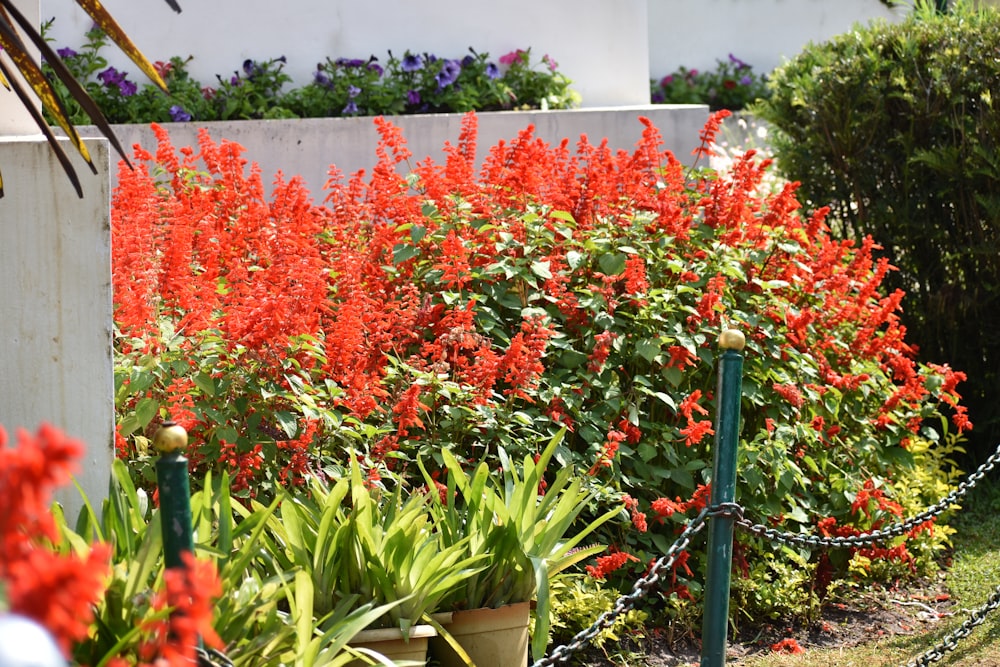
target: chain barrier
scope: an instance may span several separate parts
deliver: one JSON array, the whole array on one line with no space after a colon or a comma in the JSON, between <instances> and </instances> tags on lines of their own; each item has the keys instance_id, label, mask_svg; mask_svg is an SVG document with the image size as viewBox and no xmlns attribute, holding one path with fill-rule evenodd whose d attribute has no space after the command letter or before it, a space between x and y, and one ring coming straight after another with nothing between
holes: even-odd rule
<instances>
[{"instance_id":1,"label":"chain barrier","mask_svg":"<svg viewBox=\"0 0 1000 667\"><path fill-rule=\"evenodd\" d=\"M207 649L199 647L196 652L197 656L197 663L198 667L234 667L233 663L226 655L215 649Z\"/></svg>"},{"instance_id":2,"label":"chain barrier","mask_svg":"<svg viewBox=\"0 0 1000 667\"><path fill-rule=\"evenodd\" d=\"M661 572L673 565L679 553L689 545L692 537L704 527L709 517L724 516L733 518L736 526L766 540L792 546L832 548L853 547L873 544L905 534L930 520L938 517L968 494L1000 461L1000 445L997 450L975 471L939 502L907 520L887 527L848 537L825 537L778 531L760 524L755 524L744 517L744 508L737 503L723 503L703 509L696 517L688 522L678 539L651 567L649 573L635 582L631 593L619 597L612 609L601 614L590 627L579 632L567 643L556 648L548 655L534 663L531 667L547 667L564 662L590 642L597 634L611 626L620 615L634 608L635 604L659 581ZM937 645L903 667L925 667L943 658L945 654L957 648L957 641L968 636L975 627L983 623L990 612L1000 608L1000 586L983 606L972 612L959 628L948 635Z\"/></svg>"},{"instance_id":3,"label":"chain barrier","mask_svg":"<svg viewBox=\"0 0 1000 667\"><path fill-rule=\"evenodd\" d=\"M546 667L562 663L584 647L603 630L611 626L620 615L634 608L635 604L650 591L660 579L660 573L672 566L679 554L690 544L691 538L705 526L707 518L713 513L705 507L697 516L689 521L680 535L663 556L654 563L647 574L635 582L631 593L619 597L611 610L602 613L590 627L579 632L566 644L556 648L548 655L535 662L531 667Z\"/></svg>"},{"instance_id":4,"label":"chain barrier","mask_svg":"<svg viewBox=\"0 0 1000 667\"><path fill-rule=\"evenodd\" d=\"M983 623L990 612L1000 608L1000 586L998 586L984 605L970 613L969 617L955 630L944 637L942 641L927 651L915 660L908 663L903 667L925 667L944 658L947 652L955 650L958 646L957 641L968 636L975 627Z\"/></svg>"},{"instance_id":5,"label":"chain barrier","mask_svg":"<svg viewBox=\"0 0 1000 667\"><path fill-rule=\"evenodd\" d=\"M737 505L731 509L736 516L736 525L759 537L785 545L804 547L824 547L828 548L853 547L875 544L907 533L930 520L935 519L960 500L982 480L1000 461L1000 446L974 473L971 474L941 501L907 520L884 528L846 537L825 537L785 532L779 531L760 524L755 524L742 516L742 508Z\"/></svg>"}]
</instances>

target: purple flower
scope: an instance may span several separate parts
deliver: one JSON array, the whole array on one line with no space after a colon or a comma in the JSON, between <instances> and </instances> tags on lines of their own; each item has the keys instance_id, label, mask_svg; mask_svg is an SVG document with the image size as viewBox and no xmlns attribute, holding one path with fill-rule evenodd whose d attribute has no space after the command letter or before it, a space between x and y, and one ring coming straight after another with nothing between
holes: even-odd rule
<instances>
[{"instance_id":1,"label":"purple flower","mask_svg":"<svg viewBox=\"0 0 1000 667\"><path fill-rule=\"evenodd\" d=\"M234 87L238 87L242 85L242 82L238 74L234 74L234 75L230 80L230 84Z\"/></svg>"},{"instance_id":2,"label":"purple flower","mask_svg":"<svg viewBox=\"0 0 1000 667\"><path fill-rule=\"evenodd\" d=\"M111 66L97 74L97 78L107 87L117 86L124 78L124 73L119 72L115 67Z\"/></svg>"},{"instance_id":3,"label":"purple flower","mask_svg":"<svg viewBox=\"0 0 1000 667\"><path fill-rule=\"evenodd\" d=\"M354 59L338 58L334 63L339 66L351 68L362 67L366 65L366 61L359 59Z\"/></svg>"},{"instance_id":4,"label":"purple flower","mask_svg":"<svg viewBox=\"0 0 1000 667\"><path fill-rule=\"evenodd\" d=\"M461 71L461 64L456 60L449 59L444 61L441 69L435 77L438 84L438 88L442 89L450 85L456 81Z\"/></svg>"},{"instance_id":5,"label":"purple flower","mask_svg":"<svg viewBox=\"0 0 1000 667\"><path fill-rule=\"evenodd\" d=\"M731 53L728 56L730 61L739 69L744 69L744 68L748 69L751 67L747 63L736 57Z\"/></svg>"},{"instance_id":6,"label":"purple flower","mask_svg":"<svg viewBox=\"0 0 1000 667\"><path fill-rule=\"evenodd\" d=\"M188 122L192 120L192 116L179 105L172 105L169 110L169 115L174 122Z\"/></svg>"},{"instance_id":7,"label":"purple flower","mask_svg":"<svg viewBox=\"0 0 1000 667\"><path fill-rule=\"evenodd\" d=\"M744 86L748 86L752 84L753 82L753 78L748 75L744 75L744 76L740 78L739 83Z\"/></svg>"},{"instance_id":8,"label":"purple flower","mask_svg":"<svg viewBox=\"0 0 1000 667\"><path fill-rule=\"evenodd\" d=\"M363 91L354 85L350 85L347 91L348 97L353 99Z\"/></svg>"},{"instance_id":9,"label":"purple flower","mask_svg":"<svg viewBox=\"0 0 1000 667\"><path fill-rule=\"evenodd\" d=\"M57 55L62 59L69 59L78 56L78 53L73 49L68 47L64 47L57 50Z\"/></svg>"},{"instance_id":10,"label":"purple flower","mask_svg":"<svg viewBox=\"0 0 1000 667\"><path fill-rule=\"evenodd\" d=\"M666 100L664 93L660 91L653 93L653 94L651 99L652 103L662 103Z\"/></svg>"},{"instance_id":11,"label":"purple flower","mask_svg":"<svg viewBox=\"0 0 1000 667\"><path fill-rule=\"evenodd\" d=\"M359 110L357 105L354 100L350 100L341 112L345 115L357 114Z\"/></svg>"},{"instance_id":12,"label":"purple flower","mask_svg":"<svg viewBox=\"0 0 1000 667\"><path fill-rule=\"evenodd\" d=\"M461 62L461 67L469 67L475 62L474 57L470 55L466 55Z\"/></svg>"},{"instance_id":13,"label":"purple flower","mask_svg":"<svg viewBox=\"0 0 1000 667\"><path fill-rule=\"evenodd\" d=\"M421 101L421 97L419 91L412 89L407 92L407 100L409 104L414 106L419 105Z\"/></svg>"},{"instance_id":14,"label":"purple flower","mask_svg":"<svg viewBox=\"0 0 1000 667\"><path fill-rule=\"evenodd\" d=\"M116 83L120 92L123 97L132 97L137 91L137 84L126 79L124 77Z\"/></svg>"},{"instance_id":15,"label":"purple flower","mask_svg":"<svg viewBox=\"0 0 1000 667\"><path fill-rule=\"evenodd\" d=\"M314 76L314 82L318 85L322 86L326 88L331 88L332 84L331 79L321 70L317 70Z\"/></svg>"},{"instance_id":16,"label":"purple flower","mask_svg":"<svg viewBox=\"0 0 1000 667\"><path fill-rule=\"evenodd\" d=\"M259 68L254 61L250 59L246 59L243 63L242 68L245 74L249 76L253 76Z\"/></svg>"},{"instance_id":17,"label":"purple flower","mask_svg":"<svg viewBox=\"0 0 1000 667\"><path fill-rule=\"evenodd\" d=\"M415 55L407 53L402 60L401 67L404 72L412 72L417 71L423 68L423 61L420 55Z\"/></svg>"},{"instance_id":18,"label":"purple flower","mask_svg":"<svg viewBox=\"0 0 1000 667\"><path fill-rule=\"evenodd\" d=\"M384 70L378 63L374 62L370 62L368 65L368 70L373 71L377 73L377 77L381 78L384 74Z\"/></svg>"},{"instance_id":19,"label":"purple flower","mask_svg":"<svg viewBox=\"0 0 1000 667\"><path fill-rule=\"evenodd\" d=\"M486 76L490 79L495 79L500 77L500 71L498 66L492 62L488 62L485 69Z\"/></svg>"}]
</instances>

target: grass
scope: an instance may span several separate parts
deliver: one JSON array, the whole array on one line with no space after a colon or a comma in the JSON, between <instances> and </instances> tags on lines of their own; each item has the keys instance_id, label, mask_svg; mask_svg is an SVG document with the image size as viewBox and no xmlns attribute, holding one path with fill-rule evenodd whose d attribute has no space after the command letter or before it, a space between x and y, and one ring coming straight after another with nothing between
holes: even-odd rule
<instances>
[{"instance_id":1,"label":"grass","mask_svg":"<svg viewBox=\"0 0 1000 667\"><path fill-rule=\"evenodd\" d=\"M1000 483L984 479L966 501L962 510L951 522L958 532L953 538L955 550L952 567L947 572L946 583L955 603L956 614L926 633L875 640L858 647L846 649L810 649L799 655L771 655L747 659L739 664L743 667L887 667L908 664L939 643L947 635L959 627L968 617L968 612L983 605L1000 584ZM950 667L1000 667L1000 609L988 614L983 624L973 629L968 637L958 642L956 650L946 653L943 659L935 664Z\"/></svg>"}]
</instances>

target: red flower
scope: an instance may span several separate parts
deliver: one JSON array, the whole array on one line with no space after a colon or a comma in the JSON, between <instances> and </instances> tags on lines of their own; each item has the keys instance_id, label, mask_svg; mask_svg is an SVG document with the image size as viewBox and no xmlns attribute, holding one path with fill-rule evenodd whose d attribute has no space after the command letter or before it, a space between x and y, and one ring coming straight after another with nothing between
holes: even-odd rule
<instances>
[{"instance_id":1,"label":"red flower","mask_svg":"<svg viewBox=\"0 0 1000 667\"><path fill-rule=\"evenodd\" d=\"M596 565L590 565L586 566L586 572L592 577L596 579L606 579L609 574L619 569L630 561L638 562L638 558L625 552L614 549L608 555L597 557L596 561Z\"/></svg>"},{"instance_id":2,"label":"red flower","mask_svg":"<svg viewBox=\"0 0 1000 667\"><path fill-rule=\"evenodd\" d=\"M798 643L795 639L790 638L786 638L772 645L772 651L779 653L796 654L801 654L806 652Z\"/></svg>"},{"instance_id":3,"label":"red flower","mask_svg":"<svg viewBox=\"0 0 1000 667\"><path fill-rule=\"evenodd\" d=\"M0 426L0 554L0 588L4 588L10 611L33 618L49 630L68 657L73 641L86 637L93 614L93 605L104 591L109 570L110 546L99 544L84 553L69 552L62 554L55 550L60 541L49 507L52 489L68 481L76 459L83 453L83 445L50 425L43 424L34 437L22 429L17 432L17 447L7 447L7 433Z\"/></svg>"}]
</instances>

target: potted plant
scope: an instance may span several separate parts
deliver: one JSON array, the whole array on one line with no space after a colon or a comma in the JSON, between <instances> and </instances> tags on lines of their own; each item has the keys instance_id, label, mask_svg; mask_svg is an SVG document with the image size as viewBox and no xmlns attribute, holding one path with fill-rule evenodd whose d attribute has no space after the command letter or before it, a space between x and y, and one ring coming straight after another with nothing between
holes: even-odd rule
<instances>
[{"instance_id":1,"label":"potted plant","mask_svg":"<svg viewBox=\"0 0 1000 667\"><path fill-rule=\"evenodd\" d=\"M375 658L423 660L428 638L436 633L433 627L422 622L468 577L476 573L483 558L472 554L463 538L446 544L441 533L434 530L426 494L413 494L404 500L400 487L393 494L366 484L356 460L352 460L350 479L340 479L330 488L313 478L306 494L286 495L270 520L267 550L275 568L296 573L291 589L309 587L309 596L297 596L295 590L288 591L289 602L311 606L312 616L318 618L331 613L350 597L356 606L369 605L383 608L385 612L351 640L352 651ZM299 609L299 617L309 616Z\"/></svg>"},{"instance_id":2,"label":"potted plant","mask_svg":"<svg viewBox=\"0 0 1000 667\"><path fill-rule=\"evenodd\" d=\"M468 474L448 449L441 452L447 473L447 490L430 496L437 525L448 546L461 544L469 559L486 557L486 565L465 578L462 585L441 601L444 607L455 611L447 631L475 664L522 665L527 661L529 605L535 600L536 620L531 652L536 661L544 654L549 628L549 582L554 575L604 549L600 545L578 548L579 544L598 527L620 512L618 508L604 513L574 532L575 522L594 497L570 467L564 467L550 480L543 479L546 468L564 435L565 429L553 436L537 460L528 455L520 465L506 457L501 449L502 475L493 476L484 462ZM445 667L468 663L442 638L431 641L435 656ZM429 486L434 489L434 481L421 461L420 468Z\"/></svg>"}]
</instances>

